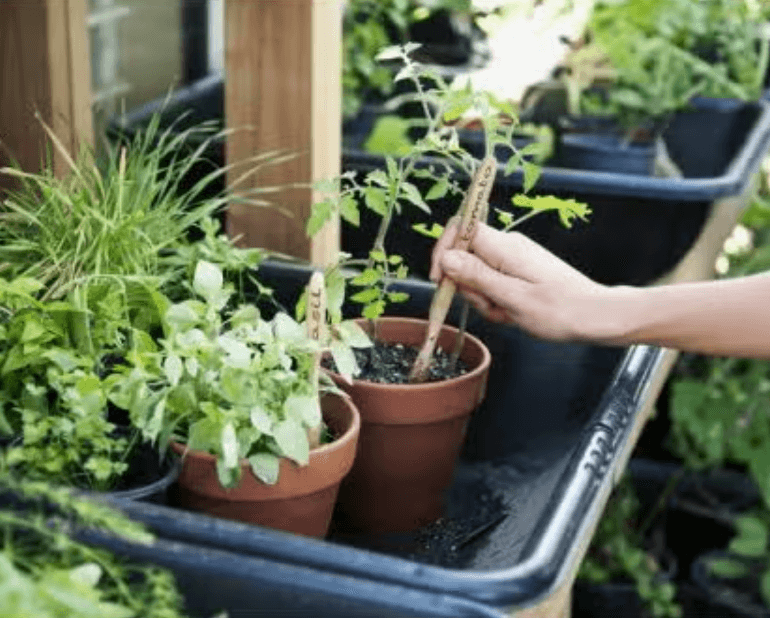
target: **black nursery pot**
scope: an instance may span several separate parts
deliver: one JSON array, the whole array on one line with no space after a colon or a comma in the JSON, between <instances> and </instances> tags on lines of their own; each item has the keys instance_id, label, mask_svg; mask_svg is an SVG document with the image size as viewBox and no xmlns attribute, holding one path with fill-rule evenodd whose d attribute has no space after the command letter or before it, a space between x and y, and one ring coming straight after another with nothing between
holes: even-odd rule
<instances>
[{"instance_id":1,"label":"black nursery pot","mask_svg":"<svg viewBox=\"0 0 770 618\"><path fill-rule=\"evenodd\" d=\"M767 567L766 560L753 560L734 556L722 551L714 551L699 556L692 565L691 578L694 586L689 603L692 614L701 618L770 618L770 611L763 601L759 591L759 583L762 572ZM748 573L744 576L730 579L719 577L712 573L709 567L711 561L726 557L739 561L747 567Z\"/></svg>"}]
</instances>

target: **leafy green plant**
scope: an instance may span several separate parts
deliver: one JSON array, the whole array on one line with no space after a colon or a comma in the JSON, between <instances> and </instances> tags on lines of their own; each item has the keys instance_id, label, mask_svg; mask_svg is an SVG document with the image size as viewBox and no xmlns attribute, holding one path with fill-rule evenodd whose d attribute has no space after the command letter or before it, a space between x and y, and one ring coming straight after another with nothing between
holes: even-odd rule
<instances>
[{"instance_id":1,"label":"leafy green plant","mask_svg":"<svg viewBox=\"0 0 770 618\"><path fill-rule=\"evenodd\" d=\"M22 501L18 507L4 506L0 509L0 528L2 532L0 546L0 614L7 618L138 618L148 616L163 618L180 618L184 616L182 599L171 573L157 567L133 564L102 549L91 547L72 538L73 528L90 527L106 530L134 543L150 543L153 537L144 529L104 506L73 497L65 491L51 489L44 484L16 481L5 475L0 483L3 493L12 492ZM51 507L57 515L51 517Z\"/></svg>"},{"instance_id":2,"label":"leafy green plant","mask_svg":"<svg viewBox=\"0 0 770 618\"><path fill-rule=\"evenodd\" d=\"M267 484L277 483L280 459L285 456L300 465L307 464L309 455L308 430L318 427L322 420L316 385L310 379L314 355L321 344L308 338L303 327L286 314L279 312L269 321L262 318L255 305L241 305L223 315L233 294L233 287L224 283L221 268L201 260L195 270L190 298L170 306L163 316L164 337L157 344L148 336L139 337L127 357L128 363L107 379L110 400L119 407L129 411L132 422L142 430L143 436L164 448L172 438L183 443L190 449L205 451L217 456L217 471L222 486L235 486L241 477L241 459L247 459L255 476Z\"/></svg>"},{"instance_id":3,"label":"leafy green plant","mask_svg":"<svg viewBox=\"0 0 770 618\"><path fill-rule=\"evenodd\" d=\"M400 158L385 155L385 169L376 169L359 178L353 173L343 173L341 189L337 180L324 183L318 188L332 196L314 206L307 225L308 234L312 236L335 214L353 225L359 225L361 206L380 216L380 223L367 259L359 260L343 254L336 264L327 269L327 283L330 305L341 307L348 283L356 289L349 300L362 305L362 317L374 320L385 312L387 304L406 301L404 293L390 290L391 282L407 277L409 270L401 256L386 253L386 241L393 220L405 208L417 208L428 217L432 215L429 202L457 197L458 206L465 193L461 179L474 176L482 162L461 146L458 135L457 120L472 109L483 127L485 157L493 157L502 150L509 154L503 173L522 172L525 192L532 190L542 168L529 157L537 156L547 144L539 140L518 149L511 137L517 126L515 110L509 102L501 101L491 93L474 91L470 84L461 89L453 88L435 72L412 60L411 54L420 46L410 43L405 45L386 48L377 57L383 62L400 62L401 68L393 80L411 80L416 93L415 98L424 111L425 132ZM512 205L527 209L528 213L516 219L507 211L499 213L498 217L505 229L511 229L530 216L545 211L556 211L564 225L570 226L576 218L585 219L591 210L587 205L550 196L533 197L517 196ZM416 227L421 232L435 237L443 230L437 222ZM341 311L329 311L333 325L342 318Z\"/></svg>"},{"instance_id":4,"label":"leafy green plant","mask_svg":"<svg viewBox=\"0 0 770 618\"><path fill-rule=\"evenodd\" d=\"M585 558L580 567L578 577L589 582L600 584L626 579L632 581L650 616L675 618L681 615L682 609L676 602L676 585L664 577L660 565L652 553L645 548L644 538L639 526L639 502L629 477L624 477L611 496Z\"/></svg>"},{"instance_id":5,"label":"leafy green plant","mask_svg":"<svg viewBox=\"0 0 770 618\"><path fill-rule=\"evenodd\" d=\"M757 16L748 3L738 0L706 0L699 2L688 0L624 0L620 2L602 2L595 7L589 26L589 32L592 42L588 47L606 55L613 81L604 91L592 92L590 82L578 84L582 91L580 103L582 111L613 114L627 128L633 128L647 121L660 122L673 112L687 107L692 96L733 97L745 100L755 100L759 97L768 63L768 41L760 36L756 24ZM576 52L594 66L598 65L595 53L589 54L585 48Z\"/></svg>"}]
</instances>

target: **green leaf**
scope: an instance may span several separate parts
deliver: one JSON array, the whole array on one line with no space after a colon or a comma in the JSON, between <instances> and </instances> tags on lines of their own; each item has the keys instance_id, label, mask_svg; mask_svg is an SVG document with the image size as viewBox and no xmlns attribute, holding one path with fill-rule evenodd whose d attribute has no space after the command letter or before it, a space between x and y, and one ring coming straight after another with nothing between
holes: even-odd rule
<instances>
[{"instance_id":1,"label":"green leaf","mask_svg":"<svg viewBox=\"0 0 770 618\"><path fill-rule=\"evenodd\" d=\"M183 365L181 360L177 355L171 354L164 360L163 367L164 372L171 386L177 386L183 374Z\"/></svg>"},{"instance_id":2,"label":"green leaf","mask_svg":"<svg viewBox=\"0 0 770 618\"><path fill-rule=\"evenodd\" d=\"M270 453L258 453L249 457L248 460L252 471L255 476L264 483L269 485L273 485L277 483L279 478L280 464L280 458Z\"/></svg>"},{"instance_id":3,"label":"green leaf","mask_svg":"<svg viewBox=\"0 0 770 618\"><path fill-rule=\"evenodd\" d=\"M223 457L223 465L228 468L233 468L238 466L238 443L235 429L232 421L225 424L222 430L221 437L221 445Z\"/></svg>"},{"instance_id":4,"label":"green leaf","mask_svg":"<svg viewBox=\"0 0 770 618\"><path fill-rule=\"evenodd\" d=\"M741 562L737 560L729 558L720 558L709 560L708 565L709 572L714 575L721 578L729 579L741 577L747 574L748 570L747 566Z\"/></svg>"},{"instance_id":5,"label":"green leaf","mask_svg":"<svg viewBox=\"0 0 770 618\"><path fill-rule=\"evenodd\" d=\"M193 283L193 287L196 293L208 300L214 299L222 292L223 286L223 275L221 269L216 265L201 259L196 266Z\"/></svg>"},{"instance_id":6,"label":"green leaf","mask_svg":"<svg viewBox=\"0 0 770 618\"><path fill-rule=\"evenodd\" d=\"M397 45L393 45L385 48L380 51L375 57L376 61L381 61L392 60L397 59L402 57L402 50L401 46Z\"/></svg>"},{"instance_id":7,"label":"green leaf","mask_svg":"<svg viewBox=\"0 0 770 618\"><path fill-rule=\"evenodd\" d=\"M404 292L389 292L387 295L389 301L395 303L406 302L409 298L409 294Z\"/></svg>"},{"instance_id":8,"label":"green leaf","mask_svg":"<svg viewBox=\"0 0 770 618\"><path fill-rule=\"evenodd\" d=\"M228 488L236 486L240 478L241 469L239 465L235 468L227 467L222 459L217 459L216 464L216 470L219 481L223 488Z\"/></svg>"},{"instance_id":9,"label":"green leaf","mask_svg":"<svg viewBox=\"0 0 770 618\"><path fill-rule=\"evenodd\" d=\"M396 266L402 263L403 262L403 258L399 255L394 254L389 256L387 261L391 265Z\"/></svg>"},{"instance_id":10,"label":"green leaf","mask_svg":"<svg viewBox=\"0 0 770 618\"><path fill-rule=\"evenodd\" d=\"M367 286L377 283L381 278L381 274L377 269L369 268L363 271L351 280L352 285Z\"/></svg>"},{"instance_id":11,"label":"green leaf","mask_svg":"<svg viewBox=\"0 0 770 618\"><path fill-rule=\"evenodd\" d=\"M373 345L371 340L363 328L357 323L351 320L346 320L337 325L337 329L343 342L349 346L355 348L367 348Z\"/></svg>"},{"instance_id":12,"label":"green leaf","mask_svg":"<svg viewBox=\"0 0 770 618\"><path fill-rule=\"evenodd\" d=\"M760 592L763 600L766 606L770 606L770 567L761 574L760 579Z\"/></svg>"},{"instance_id":13,"label":"green leaf","mask_svg":"<svg viewBox=\"0 0 770 618\"><path fill-rule=\"evenodd\" d=\"M415 231L423 235L431 238L438 239L443 234L444 228L439 224L433 223L430 229L423 223L413 224L412 229Z\"/></svg>"},{"instance_id":14,"label":"green leaf","mask_svg":"<svg viewBox=\"0 0 770 618\"><path fill-rule=\"evenodd\" d=\"M385 190L377 187L370 186L363 189L366 206L375 213L384 216L387 214L387 205L386 196L387 194Z\"/></svg>"},{"instance_id":15,"label":"green leaf","mask_svg":"<svg viewBox=\"0 0 770 618\"><path fill-rule=\"evenodd\" d=\"M181 330L186 330L198 324L201 318L199 314L196 310L197 305L189 301L170 306L165 316L165 321L170 324L175 326Z\"/></svg>"},{"instance_id":16,"label":"green leaf","mask_svg":"<svg viewBox=\"0 0 770 618\"><path fill-rule=\"evenodd\" d=\"M366 306L362 311L362 316L368 319L375 319L379 317L384 313L385 307L385 300L379 300Z\"/></svg>"},{"instance_id":17,"label":"green leaf","mask_svg":"<svg viewBox=\"0 0 770 618\"><path fill-rule=\"evenodd\" d=\"M351 348L346 343L339 341L335 341L331 343L330 352L335 363L338 373L345 377L348 382L351 381L352 376L358 375L360 370L355 359L355 356Z\"/></svg>"},{"instance_id":18,"label":"green leaf","mask_svg":"<svg viewBox=\"0 0 770 618\"><path fill-rule=\"evenodd\" d=\"M300 421L306 426L310 428L316 427L321 423L322 417L319 402L317 398L309 395L290 395L284 403L284 407L287 417Z\"/></svg>"},{"instance_id":19,"label":"green leaf","mask_svg":"<svg viewBox=\"0 0 770 618\"><path fill-rule=\"evenodd\" d=\"M557 211L562 224L570 229L575 218L586 220L591 211L590 207L586 204L577 202L573 199L565 199L552 196L534 196L517 195L512 198L512 203L517 206L529 209L536 212L543 212L553 210Z\"/></svg>"},{"instance_id":20,"label":"green leaf","mask_svg":"<svg viewBox=\"0 0 770 618\"><path fill-rule=\"evenodd\" d=\"M525 192L529 192L536 184L541 174L542 167L532 162L524 161L522 162L523 176L523 187ZM571 226L564 224L569 228Z\"/></svg>"},{"instance_id":21,"label":"green leaf","mask_svg":"<svg viewBox=\"0 0 770 618\"><path fill-rule=\"evenodd\" d=\"M374 262L384 263L387 258L386 254L382 251L376 250L372 250L369 252L369 256Z\"/></svg>"},{"instance_id":22,"label":"green leaf","mask_svg":"<svg viewBox=\"0 0 770 618\"><path fill-rule=\"evenodd\" d=\"M260 319L260 315L256 306L248 304L250 305L241 305L233 314L230 318L230 324L234 329L242 325L253 325Z\"/></svg>"},{"instance_id":23,"label":"green leaf","mask_svg":"<svg viewBox=\"0 0 770 618\"><path fill-rule=\"evenodd\" d=\"M366 304L372 302L380 297L380 292L378 288L372 287L363 290L351 296L350 300L357 303Z\"/></svg>"},{"instance_id":24,"label":"green leaf","mask_svg":"<svg viewBox=\"0 0 770 618\"><path fill-rule=\"evenodd\" d=\"M413 143L409 136L410 125L408 120L394 115L383 115L377 119L370 134L364 142L363 147L365 151L375 154L404 156L410 152Z\"/></svg>"},{"instance_id":25,"label":"green leaf","mask_svg":"<svg viewBox=\"0 0 770 618\"><path fill-rule=\"evenodd\" d=\"M378 187L387 188L389 185L389 181L387 176L383 170L378 169L370 172L366 175L367 184L374 184L380 186Z\"/></svg>"},{"instance_id":26,"label":"green leaf","mask_svg":"<svg viewBox=\"0 0 770 618\"><path fill-rule=\"evenodd\" d=\"M313 204L310 215L306 224L306 232L309 237L315 236L332 217L334 210L334 203L329 199Z\"/></svg>"},{"instance_id":27,"label":"green leaf","mask_svg":"<svg viewBox=\"0 0 770 618\"><path fill-rule=\"evenodd\" d=\"M327 312L332 323L338 323L342 318L342 307L345 300L346 282L345 278L338 269L334 269L327 272L325 276L327 303Z\"/></svg>"},{"instance_id":28,"label":"green leaf","mask_svg":"<svg viewBox=\"0 0 770 618\"><path fill-rule=\"evenodd\" d=\"M429 201L442 198L447 194L450 185L447 178L443 177L438 180L431 188L426 194L425 199Z\"/></svg>"},{"instance_id":29,"label":"green leaf","mask_svg":"<svg viewBox=\"0 0 770 618\"><path fill-rule=\"evenodd\" d=\"M340 214L343 219L357 228L360 224L360 215L358 207L358 203L354 197L350 195L344 195L340 201Z\"/></svg>"},{"instance_id":30,"label":"green leaf","mask_svg":"<svg viewBox=\"0 0 770 618\"><path fill-rule=\"evenodd\" d=\"M307 435L302 425L297 421L293 419L286 419L275 426L273 435L277 445L283 455L291 459L301 465L306 465L309 460L309 445Z\"/></svg>"},{"instance_id":31,"label":"green leaf","mask_svg":"<svg viewBox=\"0 0 770 618\"><path fill-rule=\"evenodd\" d=\"M420 209L428 214L432 214L430 208L423 199L417 187L413 183L404 182L401 187L403 197L408 201Z\"/></svg>"},{"instance_id":32,"label":"green leaf","mask_svg":"<svg viewBox=\"0 0 770 618\"><path fill-rule=\"evenodd\" d=\"M250 418L252 425L262 433L268 435L272 435L273 424L273 420L272 418L261 405L254 405L250 411Z\"/></svg>"},{"instance_id":33,"label":"green leaf","mask_svg":"<svg viewBox=\"0 0 770 618\"><path fill-rule=\"evenodd\" d=\"M473 105L473 99L468 97L465 97L453 102L445 112L443 117L445 122L450 123L454 122L463 116Z\"/></svg>"}]
</instances>

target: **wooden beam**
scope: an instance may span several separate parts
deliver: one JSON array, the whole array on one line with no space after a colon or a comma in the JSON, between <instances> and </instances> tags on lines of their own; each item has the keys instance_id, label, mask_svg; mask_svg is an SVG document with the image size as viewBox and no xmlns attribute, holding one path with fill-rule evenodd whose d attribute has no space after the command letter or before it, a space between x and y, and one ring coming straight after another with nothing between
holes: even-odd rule
<instances>
[{"instance_id":1,"label":"wooden beam","mask_svg":"<svg viewBox=\"0 0 770 618\"><path fill-rule=\"evenodd\" d=\"M0 3L0 106L0 165L6 165L15 160L26 171L38 171L45 159L46 147L45 133L35 113L54 130L59 139L75 154L82 143L93 144L91 105L91 79L87 24L86 0L6 0ZM57 174L66 171L61 157L53 156L53 164ZM0 177L0 189L9 187L8 179Z\"/></svg>"},{"instance_id":2,"label":"wooden beam","mask_svg":"<svg viewBox=\"0 0 770 618\"><path fill-rule=\"evenodd\" d=\"M264 195L252 194L243 196L269 200L291 217L273 208L262 208L233 199L228 210L228 233L244 245L262 247L321 264L330 261L339 249L339 224L335 220L311 243L303 230L312 204L318 197L311 188L311 182L337 176L340 170L341 144L341 76L342 0L226 0L225 107L226 125L233 132L228 136L226 155L228 164L236 164L228 175L228 183L235 195L264 187L282 187L279 191ZM234 182L252 165L247 161L260 154L278 150L298 155L294 160L262 169L246 182L235 186Z\"/></svg>"}]
</instances>

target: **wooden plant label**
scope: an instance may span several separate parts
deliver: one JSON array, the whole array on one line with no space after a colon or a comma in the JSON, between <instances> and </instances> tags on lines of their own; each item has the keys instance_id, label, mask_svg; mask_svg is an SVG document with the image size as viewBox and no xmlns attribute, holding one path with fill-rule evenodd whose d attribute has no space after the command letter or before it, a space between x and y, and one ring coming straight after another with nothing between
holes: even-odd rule
<instances>
[{"instance_id":1,"label":"wooden plant label","mask_svg":"<svg viewBox=\"0 0 770 618\"><path fill-rule=\"evenodd\" d=\"M311 277L307 289L307 300L306 321L307 335L314 340L321 342L325 340L326 319L327 305L323 273L315 272ZM311 382L318 398L319 397L318 388L322 353L319 349L314 355L314 360L310 375ZM319 446L322 422L317 427L308 429L309 446L311 450ZM320 406L320 399L318 405Z\"/></svg>"},{"instance_id":2,"label":"wooden plant label","mask_svg":"<svg viewBox=\"0 0 770 618\"><path fill-rule=\"evenodd\" d=\"M456 250L468 250L477 228L479 221L486 221L489 199L495 178L497 163L495 157L487 157L482 162L474 176L461 208L461 221L452 248ZM413 367L409 377L410 382L415 383L424 382L427 378L432 358L441 328L445 321L456 287L453 281L445 277L441 280L432 300L429 314L426 338Z\"/></svg>"}]
</instances>

